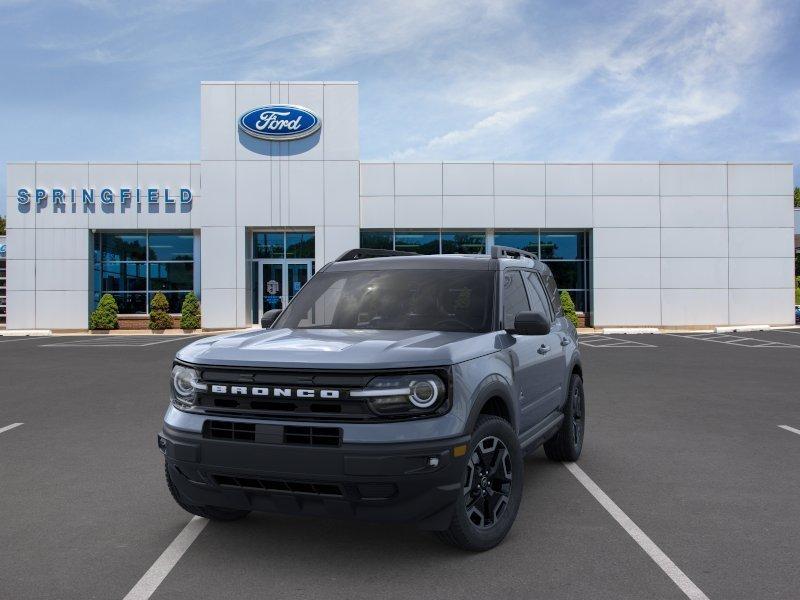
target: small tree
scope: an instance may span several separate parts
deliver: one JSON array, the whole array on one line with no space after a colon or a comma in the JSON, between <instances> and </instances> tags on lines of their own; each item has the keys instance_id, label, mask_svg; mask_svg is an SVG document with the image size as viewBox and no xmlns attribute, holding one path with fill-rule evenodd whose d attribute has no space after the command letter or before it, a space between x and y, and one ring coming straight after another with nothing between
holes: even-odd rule
<instances>
[{"instance_id":1,"label":"small tree","mask_svg":"<svg viewBox=\"0 0 800 600\"><path fill-rule=\"evenodd\" d=\"M149 326L151 330L160 330L167 329L172 327L172 319L169 313L169 304L163 293L159 292L154 295L151 303L149 316L150 320Z\"/></svg>"},{"instance_id":2,"label":"small tree","mask_svg":"<svg viewBox=\"0 0 800 600\"><path fill-rule=\"evenodd\" d=\"M118 306L113 296L107 293L101 297L96 309L91 313L89 323L90 329L97 330L110 330L119 328L118 319Z\"/></svg>"},{"instance_id":3,"label":"small tree","mask_svg":"<svg viewBox=\"0 0 800 600\"><path fill-rule=\"evenodd\" d=\"M570 295L567 291L563 290L560 293L560 297L565 316L576 328L578 325L578 318L576 312L574 303Z\"/></svg>"},{"instance_id":4,"label":"small tree","mask_svg":"<svg viewBox=\"0 0 800 600\"><path fill-rule=\"evenodd\" d=\"M182 306L180 326L184 329L198 329L201 325L201 321L200 304L198 298L193 292L189 292L184 299Z\"/></svg>"}]
</instances>

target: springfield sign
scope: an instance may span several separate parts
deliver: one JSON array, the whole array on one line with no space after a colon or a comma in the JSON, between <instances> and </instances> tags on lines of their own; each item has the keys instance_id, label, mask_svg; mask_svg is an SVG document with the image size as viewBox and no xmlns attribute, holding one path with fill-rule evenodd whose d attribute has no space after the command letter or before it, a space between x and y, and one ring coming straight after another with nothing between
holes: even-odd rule
<instances>
[{"instance_id":1,"label":"springfield sign","mask_svg":"<svg viewBox=\"0 0 800 600\"><path fill-rule=\"evenodd\" d=\"M34 202L37 206L44 206L49 200L54 208L58 206L75 205L93 206L97 203L104 205L112 205L116 202L125 207L129 206L133 203L140 204L157 204L161 199L166 204L190 204L192 200L192 191L187 188L172 190L168 188L123 188L117 189L105 188L98 190L91 188L69 190L54 188L49 190L40 188L33 189L21 188L17 190L17 200L19 208L28 207Z\"/></svg>"}]
</instances>

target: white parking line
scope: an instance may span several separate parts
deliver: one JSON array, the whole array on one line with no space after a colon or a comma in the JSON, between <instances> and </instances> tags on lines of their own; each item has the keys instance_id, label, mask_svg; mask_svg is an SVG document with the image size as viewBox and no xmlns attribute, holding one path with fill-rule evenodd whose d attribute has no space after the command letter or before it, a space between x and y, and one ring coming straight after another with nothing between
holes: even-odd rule
<instances>
[{"instance_id":1,"label":"white parking line","mask_svg":"<svg viewBox=\"0 0 800 600\"><path fill-rule=\"evenodd\" d=\"M682 591L690 600L710 600L669 557L593 482L593 481L576 463L562 463L587 490L650 557L661 569Z\"/></svg>"},{"instance_id":2,"label":"white parking line","mask_svg":"<svg viewBox=\"0 0 800 600\"><path fill-rule=\"evenodd\" d=\"M20 426L24 424L22 423L13 423L9 425L1 428L0 429L0 433L3 433L10 430Z\"/></svg>"},{"instance_id":3,"label":"white parking line","mask_svg":"<svg viewBox=\"0 0 800 600\"><path fill-rule=\"evenodd\" d=\"M7 343L24 341L33 340L35 339L41 341L42 336L33 336L19 337L15 337L11 339L6 339L4 335L0 340L0 343Z\"/></svg>"},{"instance_id":4,"label":"white parking line","mask_svg":"<svg viewBox=\"0 0 800 600\"><path fill-rule=\"evenodd\" d=\"M152 338L146 338L112 340L104 339L100 340L90 339L85 339L45 344L40 345L40 347L90 347L94 348L101 347L145 347L182 340L189 340L188 336L178 336L173 338L154 341L148 341Z\"/></svg>"},{"instance_id":5,"label":"white parking line","mask_svg":"<svg viewBox=\"0 0 800 600\"><path fill-rule=\"evenodd\" d=\"M798 429L785 425L779 425L778 427L790 432L800 435L800 429Z\"/></svg>"},{"instance_id":6,"label":"white parking line","mask_svg":"<svg viewBox=\"0 0 800 600\"><path fill-rule=\"evenodd\" d=\"M175 566L208 523L207 519L195 515L124 598L123 600L148 600L155 591Z\"/></svg>"},{"instance_id":7,"label":"white parking line","mask_svg":"<svg viewBox=\"0 0 800 600\"><path fill-rule=\"evenodd\" d=\"M604 334L602 335L581 335L578 339L578 343L589 347L604 348L610 347L619 348L656 348L657 346L633 340L615 338Z\"/></svg>"},{"instance_id":8,"label":"white parking line","mask_svg":"<svg viewBox=\"0 0 800 600\"><path fill-rule=\"evenodd\" d=\"M665 333L665 335L687 339L694 339L700 341L754 348L800 348L800 345L792 344L776 341L726 334L675 334Z\"/></svg>"}]
</instances>

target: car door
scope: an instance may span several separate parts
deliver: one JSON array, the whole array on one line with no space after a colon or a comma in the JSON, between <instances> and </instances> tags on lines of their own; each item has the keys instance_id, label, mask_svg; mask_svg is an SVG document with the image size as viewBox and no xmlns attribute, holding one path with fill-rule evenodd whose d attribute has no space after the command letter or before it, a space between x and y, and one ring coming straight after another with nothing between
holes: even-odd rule
<instances>
[{"instance_id":1,"label":"car door","mask_svg":"<svg viewBox=\"0 0 800 600\"><path fill-rule=\"evenodd\" d=\"M535 336L516 334L511 334L514 340L508 350L514 374L514 387L520 410L520 432L524 434L542 420L548 413L544 404L548 385L542 382L547 376L547 353L541 351L546 342L547 336ZM516 315L520 312L531 310L528 293L522 278L522 272L518 270L506 270L503 274L502 290L503 308L503 328L512 329Z\"/></svg>"},{"instance_id":2,"label":"car door","mask_svg":"<svg viewBox=\"0 0 800 600\"><path fill-rule=\"evenodd\" d=\"M524 271L523 276L530 299L531 310L540 312L550 319L551 325L551 332L546 336L542 336L547 350L544 354L542 381L542 399L544 410L544 416L561 407L564 397L564 384L566 376L567 362L567 356L565 349L570 339L562 327L562 320L557 317L549 300L542 281L538 273L531 271Z\"/></svg>"}]
</instances>

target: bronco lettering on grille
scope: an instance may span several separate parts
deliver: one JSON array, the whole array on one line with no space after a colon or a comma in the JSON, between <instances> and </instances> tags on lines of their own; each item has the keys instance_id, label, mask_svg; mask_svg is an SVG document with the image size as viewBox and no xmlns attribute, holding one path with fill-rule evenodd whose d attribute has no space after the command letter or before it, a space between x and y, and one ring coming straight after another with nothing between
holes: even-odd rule
<instances>
[{"instance_id":1,"label":"bronco lettering on grille","mask_svg":"<svg viewBox=\"0 0 800 600\"><path fill-rule=\"evenodd\" d=\"M315 398L328 399L338 399L341 391L329 389L297 388L267 387L243 386L231 386L214 384L210 386L212 393L217 394L243 395L252 396L283 398L296 398L311 399Z\"/></svg>"}]
</instances>

